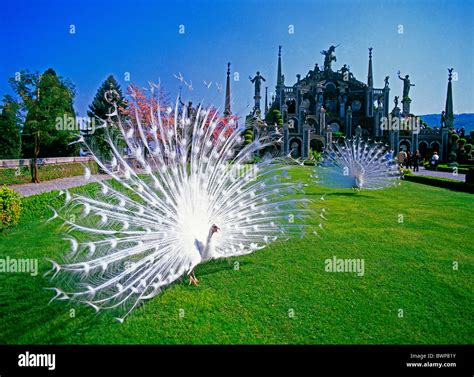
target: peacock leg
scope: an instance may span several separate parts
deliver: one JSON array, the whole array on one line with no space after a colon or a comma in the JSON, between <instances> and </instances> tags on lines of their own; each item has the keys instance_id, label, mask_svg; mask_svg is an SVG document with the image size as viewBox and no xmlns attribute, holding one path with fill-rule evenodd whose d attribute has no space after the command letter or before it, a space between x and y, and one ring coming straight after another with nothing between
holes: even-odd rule
<instances>
[{"instance_id":1,"label":"peacock leg","mask_svg":"<svg viewBox=\"0 0 474 377\"><path fill-rule=\"evenodd\" d=\"M195 276L194 269L189 276L189 285L194 284L192 285L198 286L199 281L198 280Z\"/></svg>"}]
</instances>

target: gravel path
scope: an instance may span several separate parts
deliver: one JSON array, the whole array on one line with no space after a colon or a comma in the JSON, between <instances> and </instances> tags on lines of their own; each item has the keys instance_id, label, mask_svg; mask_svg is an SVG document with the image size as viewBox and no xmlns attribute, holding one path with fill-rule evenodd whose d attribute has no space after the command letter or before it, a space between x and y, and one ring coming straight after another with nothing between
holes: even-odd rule
<instances>
[{"instance_id":1,"label":"gravel path","mask_svg":"<svg viewBox=\"0 0 474 377\"><path fill-rule=\"evenodd\" d=\"M24 196L29 196L51 191L56 190L63 190L84 185L88 183L110 179L109 175L92 175L89 181L85 180L84 176L77 176L45 181L38 184L30 183L26 184L10 185L9 187ZM454 175L449 172L444 172L428 170L421 166L419 172L413 172L414 175L439 177L444 178L449 178L461 181L465 181L465 174Z\"/></svg>"},{"instance_id":2,"label":"gravel path","mask_svg":"<svg viewBox=\"0 0 474 377\"><path fill-rule=\"evenodd\" d=\"M29 196L51 191L56 190L62 190L80 186L93 182L101 181L111 178L107 175L92 175L87 182L82 174L81 176L77 176L57 179L45 181L38 184L32 183L24 184L10 185L9 187L19 193L23 196Z\"/></svg>"},{"instance_id":3,"label":"gravel path","mask_svg":"<svg viewBox=\"0 0 474 377\"><path fill-rule=\"evenodd\" d=\"M465 174L459 174L455 175L451 172L443 172L439 171L427 170L423 167L420 167L420 168L419 172L413 172L414 175L425 176L430 176L444 178L448 178L457 180L465 182Z\"/></svg>"}]
</instances>

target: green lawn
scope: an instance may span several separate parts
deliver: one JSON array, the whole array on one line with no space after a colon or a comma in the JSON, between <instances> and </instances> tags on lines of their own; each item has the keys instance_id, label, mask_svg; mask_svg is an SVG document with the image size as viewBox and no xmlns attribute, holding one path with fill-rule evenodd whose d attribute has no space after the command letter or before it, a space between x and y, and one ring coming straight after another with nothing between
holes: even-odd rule
<instances>
[{"instance_id":1,"label":"green lawn","mask_svg":"<svg viewBox=\"0 0 474 377\"><path fill-rule=\"evenodd\" d=\"M379 191L363 191L358 194L348 190L330 190L312 185L305 187L307 196L326 207L328 220L320 237L310 234L301 239L276 244L254 254L230 260L215 261L198 267L196 273L201 283L199 287L189 286L184 281L176 284L132 313L123 324L114 321L109 313L97 315L92 308L72 306L63 300L46 305L53 292L44 289L49 283L42 275L49 267L44 257L57 258L70 245L61 239L58 223L43 223L51 194L25 199L25 217L19 225L0 234L0 257L40 258L40 274L35 277L20 273L0 273L0 343L87 343L98 344L123 343L166 344L238 343L381 344L413 344L430 343L453 344L473 343L474 339L474 241L474 195L403 181L401 186ZM365 275L325 272L325 259L334 257L342 258L363 258L365 262ZM310 168L299 168L292 174L306 180ZM459 262L459 270L453 270L453 261ZM71 307L75 308L75 318L70 317ZM236 260L241 268L234 270ZM399 215L403 215L403 223L399 223ZM318 200L325 193L325 201ZM402 308L403 318L398 317Z\"/></svg>"}]
</instances>

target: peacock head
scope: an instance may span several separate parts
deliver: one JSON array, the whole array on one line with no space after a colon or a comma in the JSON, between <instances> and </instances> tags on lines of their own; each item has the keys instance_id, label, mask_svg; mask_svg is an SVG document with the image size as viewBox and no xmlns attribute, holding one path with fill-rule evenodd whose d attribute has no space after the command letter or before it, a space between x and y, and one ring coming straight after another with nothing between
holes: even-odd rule
<instances>
[{"instance_id":1,"label":"peacock head","mask_svg":"<svg viewBox=\"0 0 474 377\"><path fill-rule=\"evenodd\" d=\"M210 233L213 234L221 230L217 225L213 224L210 229Z\"/></svg>"}]
</instances>

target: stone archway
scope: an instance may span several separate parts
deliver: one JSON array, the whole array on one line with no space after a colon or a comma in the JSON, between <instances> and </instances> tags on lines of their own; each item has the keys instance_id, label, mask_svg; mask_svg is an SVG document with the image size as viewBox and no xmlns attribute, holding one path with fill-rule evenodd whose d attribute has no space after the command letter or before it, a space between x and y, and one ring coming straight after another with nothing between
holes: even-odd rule
<instances>
[{"instance_id":1,"label":"stone archway","mask_svg":"<svg viewBox=\"0 0 474 377\"><path fill-rule=\"evenodd\" d=\"M401 139L399 143L399 150L400 148L402 149L406 152L410 152L411 150L411 143L410 141L406 139Z\"/></svg>"},{"instance_id":2,"label":"stone archway","mask_svg":"<svg viewBox=\"0 0 474 377\"><path fill-rule=\"evenodd\" d=\"M436 141L432 141L434 142L431 142L430 147L431 147L433 152L436 151L439 155L440 151L440 143Z\"/></svg>"},{"instance_id":3,"label":"stone archway","mask_svg":"<svg viewBox=\"0 0 474 377\"><path fill-rule=\"evenodd\" d=\"M322 137L312 137L310 141L310 146L311 150L321 153L324 149L325 145L325 139Z\"/></svg>"},{"instance_id":4,"label":"stone archway","mask_svg":"<svg viewBox=\"0 0 474 377\"><path fill-rule=\"evenodd\" d=\"M418 145L418 150L420 151L420 155L423 157L425 157L427 153L428 149L428 143L424 141L420 141Z\"/></svg>"},{"instance_id":5,"label":"stone archway","mask_svg":"<svg viewBox=\"0 0 474 377\"><path fill-rule=\"evenodd\" d=\"M297 158L301 157L302 153L301 147L302 145L302 141L298 138L294 137L289 140L289 144L290 154L292 158Z\"/></svg>"}]
</instances>

